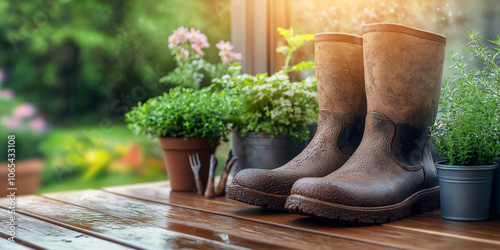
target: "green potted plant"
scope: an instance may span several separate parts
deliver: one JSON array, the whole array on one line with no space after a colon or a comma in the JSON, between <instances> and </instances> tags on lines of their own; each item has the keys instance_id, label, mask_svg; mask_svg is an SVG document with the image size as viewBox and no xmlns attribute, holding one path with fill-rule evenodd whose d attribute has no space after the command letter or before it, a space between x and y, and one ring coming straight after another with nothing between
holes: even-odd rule
<instances>
[{"instance_id":1,"label":"green potted plant","mask_svg":"<svg viewBox=\"0 0 500 250\"><path fill-rule=\"evenodd\" d=\"M233 152L238 156L238 163L233 169L234 173L245 168L264 168L269 169L281 166L297 155L302 149L304 141L310 139L310 130L308 126L316 122L317 106L318 108L315 76L311 76L301 81L291 82L288 73L313 68L314 62L301 62L290 68L289 64L293 53L306 41L315 39L313 35L294 35L292 29L289 30L278 28L279 33L284 36L288 44L278 48L277 51L284 54L286 58L284 68L271 76L265 73L255 75L241 74L241 67L234 65L228 69L230 73L214 80L215 84L220 84L232 94L238 102L233 107L231 115Z\"/></svg>"},{"instance_id":2,"label":"green potted plant","mask_svg":"<svg viewBox=\"0 0 500 250\"><path fill-rule=\"evenodd\" d=\"M0 195L3 196L15 191L17 195L34 194L41 184L41 173L44 163L42 158L42 154L38 147L46 134L47 126L44 118L39 115L35 106L22 101L20 98L16 97L13 91L0 88L0 137L3 141L0 145L0 164ZM9 190L6 188L18 188L15 190ZM0 79L3 75L0 70Z\"/></svg>"},{"instance_id":3,"label":"green potted plant","mask_svg":"<svg viewBox=\"0 0 500 250\"><path fill-rule=\"evenodd\" d=\"M457 77L444 83L440 105L440 114L437 120L437 124L431 129L438 153L447 161L436 162L439 175L442 217L447 219L458 220L480 220L488 218L491 198L493 175L500 152L500 81L498 64L498 54L486 49L481 38L476 34L471 32L467 34L471 40L466 51L473 51L471 60L481 63L481 67L469 68L463 61L463 57L456 54L452 56L454 67L458 72ZM498 47L500 40L494 42Z\"/></svg>"},{"instance_id":4,"label":"green potted plant","mask_svg":"<svg viewBox=\"0 0 500 250\"><path fill-rule=\"evenodd\" d=\"M202 180L207 181L210 155L214 153L219 140L225 139L230 130L227 128L232 98L223 91L213 91L213 88L204 88L200 90L196 90L179 86L160 96L152 98L144 103L140 103L125 115L125 119L130 129L137 134L147 134L158 137L159 144L163 151L164 160L168 176L173 190L182 191L191 191L195 186L194 177L188 161L188 155L199 153L202 166L200 173Z\"/></svg>"},{"instance_id":5,"label":"green potted plant","mask_svg":"<svg viewBox=\"0 0 500 250\"><path fill-rule=\"evenodd\" d=\"M200 171L200 177L205 183L207 179L210 155L214 153L219 140L225 140L229 131L227 127L232 99L225 91L218 91L212 86L205 86L211 82L211 78L223 75L232 64L241 59L241 54L232 51L233 47L230 42L222 41L216 44L221 60L218 64L211 64L204 59L204 49L210 46L206 35L193 28L178 27L168 39L168 46L177 64L175 69L160 79L160 83L170 83L178 85L169 92L139 104L126 114L125 119L130 129L135 133L149 134L158 137L159 144L162 149L165 165L172 189L179 191L190 191L196 187L193 174L189 164L188 155L198 153L202 167Z\"/></svg>"}]
</instances>

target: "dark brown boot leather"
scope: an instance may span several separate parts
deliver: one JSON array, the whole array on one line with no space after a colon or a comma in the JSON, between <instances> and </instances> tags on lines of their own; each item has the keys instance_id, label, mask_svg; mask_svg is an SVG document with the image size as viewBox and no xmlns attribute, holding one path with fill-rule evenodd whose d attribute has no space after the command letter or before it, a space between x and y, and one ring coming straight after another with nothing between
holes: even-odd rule
<instances>
[{"instance_id":1,"label":"dark brown boot leather","mask_svg":"<svg viewBox=\"0 0 500 250\"><path fill-rule=\"evenodd\" d=\"M439 190L437 173L432 159L429 142L429 128L435 121L440 93L446 40L444 36L400 25L388 24L370 24L363 27L363 43L365 70L365 82L368 110L363 138L357 150L340 169L322 178L302 178L295 183L286 204L286 209L304 214L354 222L371 223L382 223L399 219L407 216L412 212L425 212L439 209Z\"/></svg>"},{"instance_id":2,"label":"dark brown boot leather","mask_svg":"<svg viewBox=\"0 0 500 250\"><path fill-rule=\"evenodd\" d=\"M282 210L294 182L303 177L321 177L329 174L343 165L356 149L362 138L366 113L366 97L364 87L362 45L362 38L358 36L338 33L323 33L315 35L315 54L319 109L318 128L315 136L303 152L286 164L274 170L254 169L241 170L235 177L232 184L229 188L227 197L233 199L247 203L273 209Z\"/></svg>"}]
</instances>

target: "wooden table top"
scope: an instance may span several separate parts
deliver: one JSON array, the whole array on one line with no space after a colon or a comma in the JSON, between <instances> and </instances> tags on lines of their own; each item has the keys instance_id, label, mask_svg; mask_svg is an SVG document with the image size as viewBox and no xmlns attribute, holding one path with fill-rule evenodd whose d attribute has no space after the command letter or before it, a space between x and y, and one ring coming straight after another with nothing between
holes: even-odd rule
<instances>
[{"instance_id":1,"label":"wooden table top","mask_svg":"<svg viewBox=\"0 0 500 250\"><path fill-rule=\"evenodd\" d=\"M16 197L16 243L8 242L9 220L8 198L0 199L0 249L148 249L336 249L386 249L390 248L409 249L500 249L500 216L477 222L461 222L441 219L439 211L407 218L394 222L381 225L357 225L266 210L222 197L207 199L190 192L172 192L167 181L105 188L102 190L87 190Z\"/></svg>"}]
</instances>

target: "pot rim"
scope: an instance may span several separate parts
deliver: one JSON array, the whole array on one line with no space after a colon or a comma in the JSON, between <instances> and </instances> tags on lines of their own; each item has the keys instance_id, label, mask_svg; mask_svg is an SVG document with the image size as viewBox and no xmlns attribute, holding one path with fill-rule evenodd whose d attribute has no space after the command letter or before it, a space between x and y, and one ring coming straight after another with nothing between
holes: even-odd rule
<instances>
[{"instance_id":1,"label":"pot rim","mask_svg":"<svg viewBox=\"0 0 500 250\"><path fill-rule=\"evenodd\" d=\"M210 143L210 139L206 138L187 138L187 140L183 137L158 137L158 141L160 148L168 150L182 150L186 149L199 150L209 150L218 146L218 144L214 146Z\"/></svg>"},{"instance_id":2,"label":"pot rim","mask_svg":"<svg viewBox=\"0 0 500 250\"><path fill-rule=\"evenodd\" d=\"M448 165L446 160L442 160L444 161L439 161L435 163L435 165L437 169L450 170L470 171L483 170L490 170L495 169L498 167L498 163L489 164L485 165L462 166L460 165Z\"/></svg>"}]
</instances>

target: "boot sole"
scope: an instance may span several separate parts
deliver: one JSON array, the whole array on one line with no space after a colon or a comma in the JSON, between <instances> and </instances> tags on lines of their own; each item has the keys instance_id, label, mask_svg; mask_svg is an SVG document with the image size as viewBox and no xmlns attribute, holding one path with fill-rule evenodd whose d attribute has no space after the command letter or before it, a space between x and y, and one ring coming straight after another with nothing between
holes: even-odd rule
<instances>
[{"instance_id":1,"label":"boot sole","mask_svg":"<svg viewBox=\"0 0 500 250\"><path fill-rule=\"evenodd\" d=\"M271 194L249 188L244 187L237 184L232 184L228 189L226 197L235 200L243 202L249 204L259 206L265 208L276 210L283 210L288 197L287 195L281 195Z\"/></svg>"},{"instance_id":2,"label":"boot sole","mask_svg":"<svg viewBox=\"0 0 500 250\"><path fill-rule=\"evenodd\" d=\"M381 224L397 220L411 215L430 212L440 208L439 191L439 186L436 187L422 190L415 193L403 201L392 205L376 207L363 207L342 205L306 197L299 195L290 195L284 208L290 212L321 217L335 220L359 223L372 223Z\"/></svg>"}]
</instances>

